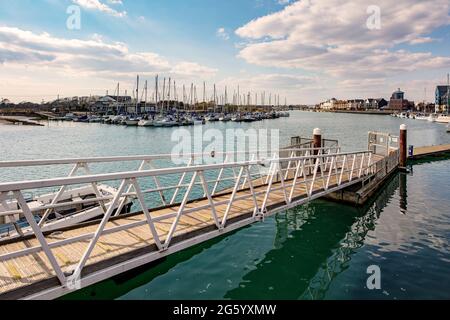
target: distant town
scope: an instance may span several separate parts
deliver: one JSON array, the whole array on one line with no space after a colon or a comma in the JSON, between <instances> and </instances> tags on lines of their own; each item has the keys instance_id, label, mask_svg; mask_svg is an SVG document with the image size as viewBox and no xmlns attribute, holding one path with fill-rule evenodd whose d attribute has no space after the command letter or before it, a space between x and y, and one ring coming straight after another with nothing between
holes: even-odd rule
<instances>
[{"instance_id":1,"label":"distant town","mask_svg":"<svg viewBox=\"0 0 450 320\"><path fill-rule=\"evenodd\" d=\"M420 102L416 104L414 101L409 101L406 97L405 93L400 88L396 91L392 93L391 98L387 100L383 98L369 98L363 99L341 100L334 98L328 100L320 103L315 106L315 109L321 110L334 111L342 110L347 111L380 110L392 113L405 112L436 113L447 113L450 102L450 85L440 85L436 87L435 96L435 103Z\"/></svg>"},{"instance_id":2,"label":"distant town","mask_svg":"<svg viewBox=\"0 0 450 320\"><path fill-rule=\"evenodd\" d=\"M90 96L58 98L52 101L39 103L27 102L13 103L5 97L0 100L0 113L15 111L18 112L28 110L52 111L56 113L71 112L88 112L102 114L140 114L154 112L161 110L167 111L174 110L203 113L215 111L222 112L252 112L257 110L290 109L306 109L311 111L350 112L360 112L367 111L389 113L414 112L429 114L434 113L448 113L450 101L450 85L437 85L435 92L435 102L433 103L423 101L416 103L407 99L406 94L400 88L391 94L390 99L380 98L369 98L344 100L332 98L314 105L304 105L280 104L280 96L272 95L246 93L238 96L235 92L228 103L226 95L216 96L209 100L204 98L200 102L196 94L190 94L183 93L183 98L166 96L166 99L153 96L148 102L146 98L137 99L129 95L107 94L103 96Z\"/></svg>"}]
</instances>

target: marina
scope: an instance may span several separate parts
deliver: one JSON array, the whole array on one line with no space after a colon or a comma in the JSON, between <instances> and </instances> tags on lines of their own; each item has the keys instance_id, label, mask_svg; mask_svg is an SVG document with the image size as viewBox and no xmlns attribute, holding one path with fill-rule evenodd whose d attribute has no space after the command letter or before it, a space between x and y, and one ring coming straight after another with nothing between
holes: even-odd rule
<instances>
[{"instance_id":1,"label":"marina","mask_svg":"<svg viewBox=\"0 0 450 320\"><path fill-rule=\"evenodd\" d=\"M158 114L150 114L137 116L117 115L104 116L94 115L87 115L77 116L73 114L67 114L63 117L59 117L54 115L48 114L42 115L52 121L69 121L83 123L96 123L120 125L130 126L151 127L166 127L185 126L201 124L208 122L252 122L273 119L277 119L281 117L290 117L290 112L278 112L272 111L270 112L236 113L237 114L217 114L213 113L204 115L193 113Z\"/></svg>"},{"instance_id":2,"label":"marina","mask_svg":"<svg viewBox=\"0 0 450 320\"><path fill-rule=\"evenodd\" d=\"M450 1L389 0L375 1L298 0L182 1L64 0L0 1L0 285L0 302L52 300L63 305L63 312L54 314L61 318L68 312L104 318L106 310L127 316L131 310L114 301L140 301L139 306L158 318L289 318L310 306L313 314L337 311L298 300L396 301L446 300L450 299L450 169ZM13 317L32 308L3 307Z\"/></svg>"}]
</instances>

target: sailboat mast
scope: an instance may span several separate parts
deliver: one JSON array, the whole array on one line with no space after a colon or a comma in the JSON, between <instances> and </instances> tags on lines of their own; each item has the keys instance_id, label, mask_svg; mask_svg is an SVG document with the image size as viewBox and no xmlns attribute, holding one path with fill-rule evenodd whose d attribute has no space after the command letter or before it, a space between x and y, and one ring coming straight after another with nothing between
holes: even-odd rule
<instances>
[{"instance_id":1,"label":"sailboat mast","mask_svg":"<svg viewBox=\"0 0 450 320\"><path fill-rule=\"evenodd\" d=\"M228 103L228 99L227 86L225 86L225 105L229 104Z\"/></svg>"},{"instance_id":2,"label":"sailboat mast","mask_svg":"<svg viewBox=\"0 0 450 320\"><path fill-rule=\"evenodd\" d=\"M144 107L144 111L146 111L147 106L148 90L148 83L146 79L145 84L145 98Z\"/></svg>"},{"instance_id":3,"label":"sailboat mast","mask_svg":"<svg viewBox=\"0 0 450 320\"><path fill-rule=\"evenodd\" d=\"M192 110L193 100L193 83L191 83L190 94L190 100L189 107L190 105L190 110Z\"/></svg>"},{"instance_id":4,"label":"sailboat mast","mask_svg":"<svg viewBox=\"0 0 450 320\"><path fill-rule=\"evenodd\" d=\"M135 114L139 113L138 112L139 96L139 75L137 75L136 92L136 101Z\"/></svg>"},{"instance_id":5,"label":"sailboat mast","mask_svg":"<svg viewBox=\"0 0 450 320\"><path fill-rule=\"evenodd\" d=\"M447 100L446 98L447 102L447 108L446 112L448 116L449 113L450 93L450 75L448 72L447 77Z\"/></svg>"},{"instance_id":6,"label":"sailboat mast","mask_svg":"<svg viewBox=\"0 0 450 320\"><path fill-rule=\"evenodd\" d=\"M186 97L185 84L183 84L183 109L186 110Z\"/></svg>"},{"instance_id":7,"label":"sailboat mast","mask_svg":"<svg viewBox=\"0 0 450 320\"><path fill-rule=\"evenodd\" d=\"M117 88L116 104L117 110L117 115L119 112L119 104L120 88L120 84L118 81Z\"/></svg>"},{"instance_id":8,"label":"sailboat mast","mask_svg":"<svg viewBox=\"0 0 450 320\"><path fill-rule=\"evenodd\" d=\"M158 89L159 91L158 85L158 81L159 77L160 76L156 75L155 80L155 110L157 113L158 105Z\"/></svg>"},{"instance_id":9,"label":"sailboat mast","mask_svg":"<svg viewBox=\"0 0 450 320\"><path fill-rule=\"evenodd\" d=\"M207 83L203 82L203 103L206 103L206 84Z\"/></svg>"},{"instance_id":10,"label":"sailboat mast","mask_svg":"<svg viewBox=\"0 0 450 320\"><path fill-rule=\"evenodd\" d=\"M165 89L166 80L164 77L163 86L163 90L162 95L163 99L162 104L161 113L165 112L164 111L165 105L166 96L164 95L166 94Z\"/></svg>"},{"instance_id":11,"label":"sailboat mast","mask_svg":"<svg viewBox=\"0 0 450 320\"><path fill-rule=\"evenodd\" d=\"M214 102L213 111L215 114L216 110L216 104L217 106L216 99L216 84L214 84Z\"/></svg>"}]
</instances>

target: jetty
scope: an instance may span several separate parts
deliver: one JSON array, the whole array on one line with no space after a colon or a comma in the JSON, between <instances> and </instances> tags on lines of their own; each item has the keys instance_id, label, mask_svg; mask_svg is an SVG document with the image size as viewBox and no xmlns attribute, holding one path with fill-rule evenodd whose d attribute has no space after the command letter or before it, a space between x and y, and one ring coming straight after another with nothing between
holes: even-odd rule
<instances>
[{"instance_id":1,"label":"jetty","mask_svg":"<svg viewBox=\"0 0 450 320\"><path fill-rule=\"evenodd\" d=\"M450 144L446 144L442 145L428 146L420 147L416 147L418 148L413 147L412 151L412 155L411 153L408 158L413 160L422 158L427 157L447 155L450 154Z\"/></svg>"},{"instance_id":2,"label":"jetty","mask_svg":"<svg viewBox=\"0 0 450 320\"><path fill-rule=\"evenodd\" d=\"M406 135L406 127L402 127L400 137L371 131L367 150L343 152L337 141L323 139L320 129L314 130L313 139L294 138L288 147L270 151L270 157L258 150L246 152L185 154L186 165L174 167L171 163L172 155L157 155L0 162L0 168L25 168L29 167L74 166L67 177L4 183L0 184L0 216L11 219L23 217L32 234L21 235L20 229L12 230L0 242L0 299L54 299L162 258L171 254L254 223L263 223L266 218L278 212L350 189L367 194L380 187L387 177L406 161L406 141L402 142L401 137ZM70 226L46 233L42 228L49 214L36 218L25 197L26 192L42 193L46 190L60 190L41 209L55 211L67 204L58 202L58 195L71 186L88 185L94 187L107 182L119 187L113 197L99 193L88 199L79 199L77 203L98 201L105 213L98 219ZM136 163L136 170L92 174L89 168L93 166ZM118 214L125 202L133 200L139 209L131 214ZM74 175L79 168L85 168L86 175Z\"/></svg>"},{"instance_id":3,"label":"jetty","mask_svg":"<svg viewBox=\"0 0 450 320\"><path fill-rule=\"evenodd\" d=\"M0 120L1 120L17 125L39 126L45 126L41 124L26 117L20 116L0 116Z\"/></svg>"}]
</instances>

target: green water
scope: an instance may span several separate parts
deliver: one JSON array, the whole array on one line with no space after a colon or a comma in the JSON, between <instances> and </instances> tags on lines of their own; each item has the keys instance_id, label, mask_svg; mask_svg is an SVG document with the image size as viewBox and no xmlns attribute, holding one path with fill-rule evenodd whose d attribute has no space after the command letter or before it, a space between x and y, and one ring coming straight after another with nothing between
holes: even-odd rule
<instances>
[{"instance_id":1,"label":"green water","mask_svg":"<svg viewBox=\"0 0 450 320\"><path fill-rule=\"evenodd\" d=\"M163 260L95 285L68 296L64 299L356 299L449 299L450 240L450 159L443 158L438 161L414 163L410 174L395 174L383 189L363 209L321 200L285 212L227 235L172 255ZM39 128L11 127L0 127L0 152L2 159L25 159L57 157L144 154L169 152L171 148L170 139L171 129L130 128L90 124L50 124L46 127ZM401 122L409 125L409 142L418 146L450 142L450 138L442 125L419 121L360 115L343 115L294 112L290 118L247 124L215 124L210 126L222 129L235 126L279 128L282 140L294 135L310 136L313 128L320 127L328 138L338 138L346 150L367 149L367 131L374 130L396 133ZM52 176L56 173L48 169L17 170L0 170L0 181ZM369 265L378 265L381 270L381 290L366 289L367 269ZM55 172L62 175L67 174L69 168L62 166Z\"/></svg>"}]
</instances>

